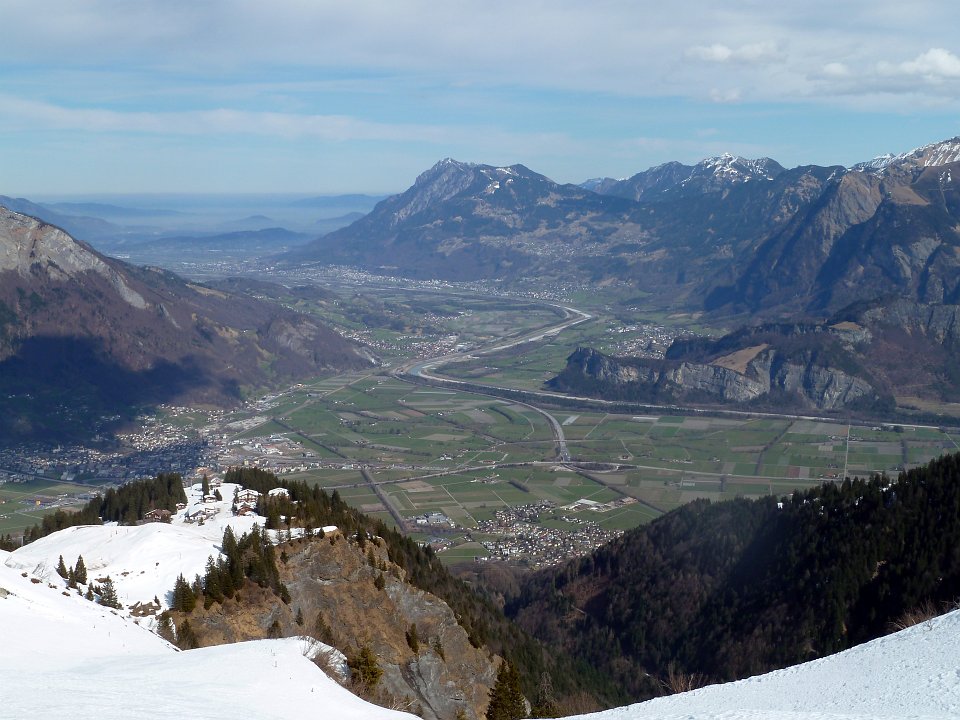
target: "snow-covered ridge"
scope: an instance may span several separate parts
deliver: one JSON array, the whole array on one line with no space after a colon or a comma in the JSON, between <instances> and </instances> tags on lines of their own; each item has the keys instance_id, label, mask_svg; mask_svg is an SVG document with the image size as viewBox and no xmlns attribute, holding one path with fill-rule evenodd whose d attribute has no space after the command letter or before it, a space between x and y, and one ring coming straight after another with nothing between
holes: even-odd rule
<instances>
[{"instance_id":1,"label":"snow-covered ridge","mask_svg":"<svg viewBox=\"0 0 960 720\"><path fill-rule=\"evenodd\" d=\"M890 154L881 155L871 160L854 165L851 169L868 172L873 171L882 173L891 167L901 166L908 169L940 166L960 161L960 137L956 137L949 140L926 145L898 155Z\"/></svg>"},{"instance_id":2,"label":"snow-covered ridge","mask_svg":"<svg viewBox=\"0 0 960 720\"><path fill-rule=\"evenodd\" d=\"M71 717L123 720L163 717L201 717L213 720L232 720L239 715L267 720L295 717L328 717L349 720L411 720L414 716L370 705L329 679L310 659L325 648L311 639L262 640L181 652L152 632L153 617L134 618L128 608L136 602L149 603L156 595L164 607L177 576L203 574L208 556L219 556L223 532L228 525L239 535L264 519L255 515L234 516L231 510L236 485L224 484L219 489L224 500L203 499L199 484L187 490L190 504L175 515L170 523L158 522L135 526L82 526L59 531L11 553L0 551L0 664L11 671L9 681L0 685L0 718ZM110 575L123 608L115 610L85 599L55 572L60 555L72 567L82 555L91 584ZM203 522L189 522L187 516L205 510Z\"/></svg>"},{"instance_id":3,"label":"snow-covered ridge","mask_svg":"<svg viewBox=\"0 0 960 720\"><path fill-rule=\"evenodd\" d=\"M189 579L204 574L207 558L220 558L223 533L229 525L238 537L251 530L254 524L263 525L265 519L253 514L235 515L231 509L235 492L242 492L242 487L225 482L219 489L223 500L203 499L200 483L186 489L189 502L186 507L173 515L170 523L157 522L134 526L103 525L70 527L42 538L9 554L5 561L6 567L25 572L45 582L65 590L67 582L55 572L60 555L71 568L82 554L90 581L109 576L113 582L118 600L126 608L137 603L149 604L156 596L162 609L169 607L169 595L179 574Z\"/></svg>"},{"instance_id":4,"label":"snow-covered ridge","mask_svg":"<svg viewBox=\"0 0 960 720\"><path fill-rule=\"evenodd\" d=\"M770 158L749 159L727 153L718 156L704 159L691 169L690 177L680 183L684 185L696 178L715 178L731 182L748 182L755 179L772 180L783 171L782 167Z\"/></svg>"},{"instance_id":5,"label":"snow-covered ridge","mask_svg":"<svg viewBox=\"0 0 960 720\"><path fill-rule=\"evenodd\" d=\"M181 652L132 620L10 566L10 554L0 551L0 627L3 633L0 657L9 674L2 687L1 718L98 718L102 720L145 720L161 717L200 717L210 720L233 720L239 715L266 720L287 720L292 717L334 717L346 720L412 720L411 715L377 707L364 702L331 680L309 659L317 646L310 641L294 638L248 642Z\"/></svg>"},{"instance_id":6,"label":"snow-covered ridge","mask_svg":"<svg viewBox=\"0 0 960 720\"><path fill-rule=\"evenodd\" d=\"M741 681L708 687L698 690L599 713L581 716L582 720L762 720L946 720L960 717L960 660L957 652L960 635L960 610L831 656Z\"/></svg>"}]
</instances>

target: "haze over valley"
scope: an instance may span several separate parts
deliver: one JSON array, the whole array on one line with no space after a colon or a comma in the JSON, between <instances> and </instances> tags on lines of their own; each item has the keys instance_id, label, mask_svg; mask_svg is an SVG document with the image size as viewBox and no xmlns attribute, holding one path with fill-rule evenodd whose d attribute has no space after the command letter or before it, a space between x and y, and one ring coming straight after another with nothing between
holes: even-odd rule
<instances>
[{"instance_id":1,"label":"haze over valley","mask_svg":"<svg viewBox=\"0 0 960 720\"><path fill-rule=\"evenodd\" d=\"M812 6L650 8L632 3L406 6L277 3L271 6L117 6L86 0L39 13L16 1L7 9L0 121L0 623L11 632L0 657L20 667L0 713L154 718L158 710L222 718L310 716L511 720L530 717L800 719L960 718L952 639L960 591L960 125L960 58L946 7L855 2L838 9Z\"/></svg>"}]
</instances>

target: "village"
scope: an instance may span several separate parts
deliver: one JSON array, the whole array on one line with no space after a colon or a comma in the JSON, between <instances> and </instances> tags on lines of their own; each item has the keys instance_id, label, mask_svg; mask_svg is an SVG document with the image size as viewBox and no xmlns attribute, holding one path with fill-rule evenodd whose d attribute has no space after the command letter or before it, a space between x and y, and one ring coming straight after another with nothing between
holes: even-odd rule
<instances>
[{"instance_id":1,"label":"village","mask_svg":"<svg viewBox=\"0 0 960 720\"><path fill-rule=\"evenodd\" d=\"M575 516L556 513L570 507L558 508L550 500L497 510L493 519L480 522L475 534L494 536L480 541L488 551L488 556L478 556L477 561L497 560L513 562L534 568L548 567L588 553L622 534L621 530L605 530L596 523ZM563 529L543 524L545 514L563 523L576 526L574 530Z\"/></svg>"}]
</instances>

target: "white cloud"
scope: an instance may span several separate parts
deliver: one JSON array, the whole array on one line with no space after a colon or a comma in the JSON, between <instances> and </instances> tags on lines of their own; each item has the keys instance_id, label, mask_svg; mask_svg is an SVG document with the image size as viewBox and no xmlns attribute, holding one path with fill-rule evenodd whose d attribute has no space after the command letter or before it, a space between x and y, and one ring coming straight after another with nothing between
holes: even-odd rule
<instances>
[{"instance_id":1,"label":"white cloud","mask_svg":"<svg viewBox=\"0 0 960 720\"><path fill-rule=\"evenodd\" d=\"M877 71L879 62L893 52L917 59L891 67L899 74L927 79L954 77L956 58L949 50L923 50L950 47L960 20L960 5L934 0L851 0L841 3L813 0L803 3L718 3L713 0L691 0L683 5L616 0L583 3L579 0L488 0L483 4L467 0L407 0L398 4L377 0L271 0L208 0L200 3L181 0L46 0L41 14L33 0L3 0L4 26L17 28L0 43L0 64L4 69L56 67L141 74L149 88L159 72L177 78L271 83L400 77L415 83L468 91L494 87L602 92L641 97L705 97L718 85L749 87L751 100L828 99L841 67L854 76ZM811 86L811 78L819 78L824 84Z\"/></svg>"},{"instance_id":2,"label":"white cloud","mask_svg":"<svg viewBox=\"0 0 960 720\"><path fill-rule=\"evenodd\" d=\"M722 90L720 89L714 88L710 90L709 95L710 100L715 103L734 103L739 102L742 98L742 94L740 90L736 88Z\"/></svg>"},{"instance_id":3,"label":"white cloud","mask_svg":"<svg viewBox=\"0 0 960 720\"><path fill-rule=\"evenodd\" d=\"M768 41L756 43L751 43L732 48L724 44L714 44L707 46L696 46L689 49L686 54L690 57L704 61L721 63L732 62L748 63L773 61L779 58L780 54L775 44Z\"/></svg>"},{"instance_id":4,"label":"white cloud","mask_svg":"<svg viewBox=\"0 0 960 720\"><path fill-rule=\"evenodd\" d=\"M0 95L0 126L78 130L88 132L119 132L172 135L212 135L216 134L257 135L287 138L316 138L333 141L368 140L447 142L451 140L451 130L442 126L378 123L343 115L319 115L270 112L256 112L228 109L170 112L125 112L96 108L74 108L23 99L7 95Z\"/></svg>"},{"instance_id":5,"label":"white cloud","mask_svg":"<svg viewBox=\"0 0 960 720\"><path fill-rule=\"evenodd\" d=\"M960 78L960 58L946 49L940 48L932 48L911 60L897 64L881 63L877 67L882 74L898 74L921 77L927 81L936 82L945 79Z\"/></svg>"}]
</instances>

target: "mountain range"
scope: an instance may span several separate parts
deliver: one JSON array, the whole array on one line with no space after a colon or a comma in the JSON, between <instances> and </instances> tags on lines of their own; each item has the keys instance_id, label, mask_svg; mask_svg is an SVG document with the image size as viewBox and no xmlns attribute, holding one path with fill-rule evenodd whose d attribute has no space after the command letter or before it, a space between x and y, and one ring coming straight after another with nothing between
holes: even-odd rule
<instances>
[{"instance_id":1,"label":"mountain range","mask_svg":"<svg viewBox=\"0 0 960 720\"><path fill-rule=\"evenodd\" d=\"M894 156L890 155L852 166L805 166L789 169L768 158L750 160L727 154L692 165L670 162L621 180L599 178L577 185L559 185L521 165L498 167L443 160L419 176L409 190L380 202L365 218L291 251L286 261L356 265L374 272L420 278L495 279L504 283L623 283L633 287L648 308L701 313L737 330L711 347L678 344L663 361L628 360L605 364L604 378L594 375L578 354L552 386L557 389L661 402L690 401L772 406L890 410L895 404L955 401L960 395L960 371L955 362L960 314L960 196L953 174L960 176L960 137Z\"/></svg>"},{"instance_id":2,"label":"mountain range","mask_svg":"<svg viewBox=\"0 0 960 720\"><path fill-rule=\"evenodd\" d=\"M189 282L169 272L153 268L138 268L102 255L52 225L0 207L0 379L4 408L0 425L6 438L29 437L84 429L91 414L109 415L122 414L144 403L186 400L218 405L237 403L245 391L316 373L327 368L345 369L370 365L372 358L365 350L311 318L270 303ZM50 403L61 409L52 413Z\"/></svg>"},{"instance_id":3,"label":"mountain range","mask_svg":"<svg viewBox=\"0 0 960 720\"><path fill-rule=\"evenodd\" d=\"M960 291L958 263L960 198L952 173L960 171L960 138L847 168L808 166L786 169L770 158L750 160L725 154L691 166L670 162L622 180L594 179L579 186L557 184L523 166L495 167L445 159L419 176L411 188L378 204L365 218L291 252L290 259L352 264L414 277L516 280L520 278L621 279L647 291L669 290L672 304L694 309L790 318L799 313L826 316L856 302L872 301L892 293L919 303L957 303Z\"/></svg>"}]
</instances>

